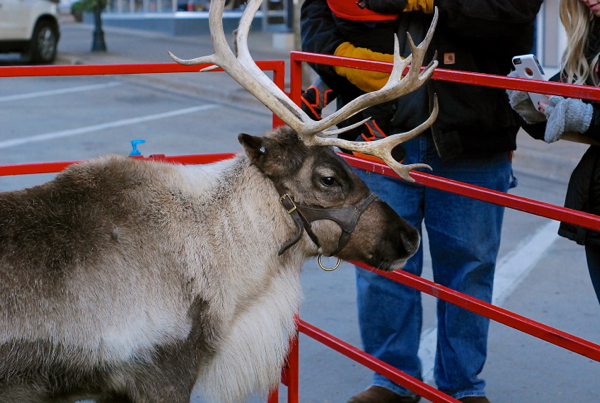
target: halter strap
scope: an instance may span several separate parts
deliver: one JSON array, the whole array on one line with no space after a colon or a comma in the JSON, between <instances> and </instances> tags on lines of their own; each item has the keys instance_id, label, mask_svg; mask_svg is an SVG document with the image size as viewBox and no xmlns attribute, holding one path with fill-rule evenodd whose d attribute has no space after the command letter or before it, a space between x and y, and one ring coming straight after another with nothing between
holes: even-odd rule
<instances>
[{"instance_id":1,"label":"halter strap","mask_svg":"<svg viewBox=\"0 0 600 403\"><path fill-rule=\"evenodd\" d=\"M278 255L282 254L293 245L298 242L302 235L302 231L304 228L312 241L320 248L320 244L316 236L311 229L311 223L320 220L330 220L336 222L342 230L338 243L338 247L331 255L339 253L349 240L352 233L361 215L372 202L378 199L377 194L371 193L357 206L352 206L334 209L320 208L306 206L295 203L291 194L285 192L283 188L276 184L276 188L280 196L279 201L295 221L298 231L295 237L281 248Z\"/></svg>"}]
</instances>

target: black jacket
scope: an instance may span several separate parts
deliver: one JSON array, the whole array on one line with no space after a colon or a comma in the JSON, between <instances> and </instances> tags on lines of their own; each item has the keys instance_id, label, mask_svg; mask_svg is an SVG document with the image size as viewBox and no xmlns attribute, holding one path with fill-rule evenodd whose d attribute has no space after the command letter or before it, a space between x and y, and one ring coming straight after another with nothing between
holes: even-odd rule
<instances>
[{"instance_id":1,"label":"black jacket","mask_svg":"<svg viewBox=\"0 0 600 403\"><path fill-rule=\"evenodd\" d=\"M442 68L506 76L510 72L512 56L531 52L533 43L534 21L543 0L436 0L435 4L439 10L439 21L425 61L429 63L436 51ZM426 85L393 103L392 133L407 131L418 125L428 117L432 107L433 94L437 94L441 111L431 130L440 157L447 160L460 156L514 150L516 146L516 134L519 128L518 117L510 108L505 90L434 80L430 80ZM348 33L358 29L355 22L341 20L332 15L325 0L306 0L301 8L302 50L316 53L333 54L341 43L348 41ZM410 32L415 42L419 43L429 27L432 16L417 12L402 13L394 23L394 31L398 32L402 57L411 53L405 33ZM358 94L356 89L344 78L337 76L331 66L313 65L315 69L328 85L342 93L337 102L346 103ZM393 38L386 35L376 43L352 43L356 46L392 54Z\"/></svg>"},{"instance_id":2,"label":"black jacket","mask_svg":"<svg viewBox=\"0 0 600 403\"><path fill-rule=\"evenodd\" d=\"M571 175L565 200L565 207L593 214L600 216L600 146L590 146ZM558 234L582 245L600 246L600 233L586 228L562 222ZM600 142L600 103L596 101L584 101L593 105L593 114L592 121L588 130L581 134ZM600 24L598 24L592 32L588 42L588 47L586 51L586 58L591 61L600 51ZM543 139L546 123L542 123L534 125L529 125L522 122L524 130L535 139ZM552 81L562 81L560 73L550 79Z\"/></svg>"}]
</instances>

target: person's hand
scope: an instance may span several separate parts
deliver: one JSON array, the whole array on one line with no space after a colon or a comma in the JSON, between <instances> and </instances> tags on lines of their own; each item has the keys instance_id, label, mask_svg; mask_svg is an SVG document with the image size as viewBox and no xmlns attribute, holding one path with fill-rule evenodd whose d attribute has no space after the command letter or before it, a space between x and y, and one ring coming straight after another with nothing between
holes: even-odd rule
<instances>
[{"instance_id":1,"label":"person's hand","mask_svg":"<svg viewBox=\"0 0 600 403\"><path fill-rule=\"evenodd\" d=\"M312 119L317 121L321 119L322 115L322 111L332 100L336 98L337 94L324 83L320 77L301 95L301 109Z\"/></svg>"},{"instance_id":2,"label":"person's hand","mask_svg":"<svg viewBox=\"0 0 600 403\"><path fill-rule=\"evenodd\" d=\"M592 120L593 114L593 108L591 104L584 103L580 100L555 96L551 96L547 104L542 105L545 115L548 119L545 132L544 139L548 144L559 140L564 132L572 132L583 133L588 130Z\"/></svg>"},{"instance_id":3,"label":"person's hand","mask_svg":"<svg viewBox=\"0 0 600 403\"><path fill-rule=\"evenodd\" d=\"M541 112L536 109L527 92L515 90L506 90L507 94L508 94L510 106L521 116L526 123L531 124L540 123L546 121L546 116ZM511 77L518 77L517 71L511 71L508 76Z\"/></svg>"},{"instance_id":4,"label":"person's hand","mask_svg":"<svg viewBox=\"0 0 600 403\"><path fill-rule=\"evenodd\" d=\"M363 91L368 92L372 92L381 89L387 82L389 78L389 73L386 73L356 69L338 66L334 66L334 69L338 75L345 77L354 85ZM346 42L339 45L334 54L335 56L339 56L356 58L379 61L393 62L394 55L375 52L365 48L356 47L349 42Z\"/></svg>"},{"instance_id":5,"label":"person's hand","mask_svg":"<svg viewBox=\"0 0 600 403\"><path fill-rule=\"evenodd\" d=\"M544 101L539 101L538 106L539 111L544 114L545 114L546 108L548 105L548 103ZM547 96L550 97L550 96L551 95Z\"/></svg>"}]
</instances>

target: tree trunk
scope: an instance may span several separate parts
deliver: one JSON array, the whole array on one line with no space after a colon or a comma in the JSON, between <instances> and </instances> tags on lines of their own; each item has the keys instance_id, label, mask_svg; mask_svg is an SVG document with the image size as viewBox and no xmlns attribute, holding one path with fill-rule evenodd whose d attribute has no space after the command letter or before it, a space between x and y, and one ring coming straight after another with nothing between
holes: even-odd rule
<instances>
[{"instance_id":1,"label":"tree trunk","mask_svg":"<svg viewBox=\"0 0 600 403\"><path fill-rule=\"evenodd\" d=\"M102 22L101 15L103 7L101 3L101 0L97 0L94 9L95 25L95 29L93 33L93 38L92 51L107 51L106 45L104 39L104 33L102 29Z\"/></svg>"}]
</instances>

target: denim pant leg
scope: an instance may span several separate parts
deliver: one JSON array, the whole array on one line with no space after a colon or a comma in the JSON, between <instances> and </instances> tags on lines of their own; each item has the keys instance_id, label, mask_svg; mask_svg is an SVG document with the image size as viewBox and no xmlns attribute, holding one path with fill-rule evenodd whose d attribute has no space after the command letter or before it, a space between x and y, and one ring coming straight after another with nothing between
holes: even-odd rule
<instances>
[{"instance_id":1,"label":"denim pant leg","mask_svg":"<svg viewBox=\"0 0 600 403\"><path fill-rule=\"evenodd\" d=\"M434 189L428 187L425 198L425 224L430 243L434 280L440 284L487 302L491 302L495 265L499 247L504 208L496 205ZM435 366L435 380L439 389L458 399L467 396L484 396L485 382L478 377L486 361L489 319L439 299L437 308L438 324L438 337ZM436 162L433 166L435 174L447 178L503 192L508 190L511 178L511 165L508 153L501 153L482 159L465 159L452 163Z\"/></svg>"},{"instance_id":2,"label":"denim pant leg","mask_svg":"<svg viewBox=\"0 0 600 403\"><path fill-rule=\"evenodd\" d=\"M358 173L371 189L390 205L404 218L419 229L423 220L427 226L436 281L487 301L491 301L493 273L499 244L503 208L433 189L363 172ZM360 325L365 351L417 378L421 377L421 365L417 356L422 320L420 293L362 269L357 269L357 282ZM439 335L435 374L438 387L456 398L467 396L483 395L484 382L477 377L485 361L489 320L441 301L438 307ZM404 144L407 152L405 163L424 162L432 166L436 175L502 191L507 191L511 175L511 168L507 152L482 159L445 163L439 160L429 137L422 136ZM409 394L409 391L376 373L373 384L386 387L400 394ZM422 268L422 248L407 264L405 270L420 276Z\"/></svg>"},{"instance_id":3,"label":"denim pant leg","mask_svg":"<svg viewBox=\"0 0 600 403\"><path fill-rule=\"evenodd\" d=\"M361 268L356 267L357 278L358 312L361 335L364 351L416 378L421 379L421 363L417 355L422 325L421 292ZM424 188L419 185L406 186L399 180L359 170L355 170L372 191L389 204L400 215L420 231L422 215L417 207L421 204ZM415 394L375 372L372 384L385 387L401 395ZM422 244L415 255L408 261L403 270L416 275L421 275L423 250Z\"/></svg>"}]
</instances>

